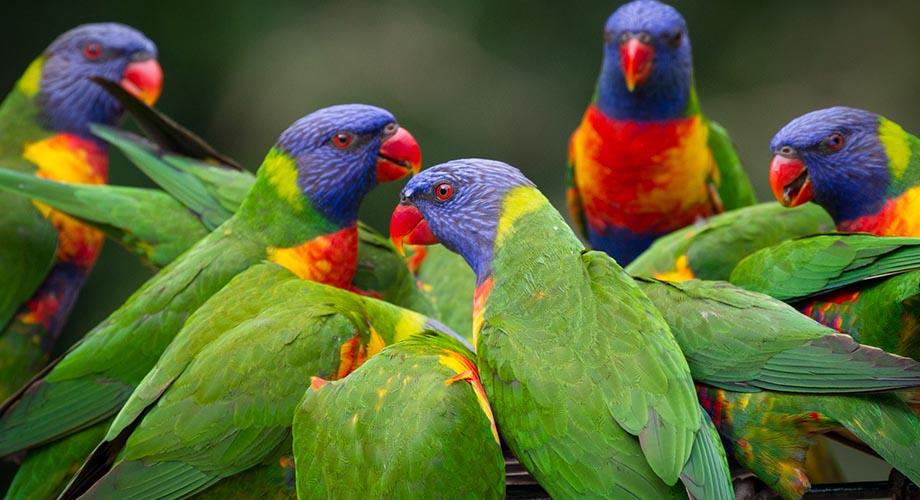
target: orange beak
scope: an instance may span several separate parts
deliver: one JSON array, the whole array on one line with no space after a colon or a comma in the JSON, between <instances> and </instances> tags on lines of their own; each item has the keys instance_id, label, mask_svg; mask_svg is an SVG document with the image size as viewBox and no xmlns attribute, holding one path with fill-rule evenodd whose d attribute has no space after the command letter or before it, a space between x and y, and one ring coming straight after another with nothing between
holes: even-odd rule
<instances>
[{"instance_id":1,"label":"orange beak","mask_svg":"<svg viewBox=\"0 0 920 500\"><path fill-rule=\"evenodd\" d=\"M773 194L780 203L787 207L794 207L810 201L814 195L807 168L800 158L775 155L770 163L770 183Z\"/></svg>"},{"instance_id":2,"label":"orange beak","mask_svg":"<svg viewBox=\"0 0 920 500\"><path fill-rule=\"evenodd\" d=\"M396 132L381 144L378 154L377 171L377 182L380 183L398 180L411 172L413 175L418 173L421 165L421 155L420 148L415 139L407 129L400 127Z\"/></svg>"},{"instance_id":3,"label":"orange beak","mask_svg":"<svg viewBox=\"0 0 920 500\"><path fill-rule=\"evenodd\" d=\"M436 244L440 242L432 234L427 222L421 213L414 205L402 204L397 206L392 215L390 226L390 235L394 245L401 254L405 255L403 244L428 245Z\"/></svg>"},{"instance_id":4,"label":"orange beak","mask_svg":"<svg viewBox=\"0 0 920 500\"><path fill-rule=\"evenodd\" d=\"M144 60L132 62L127 66L120 84L124 89L151 107L156 101L160 95L162 87L163 77L162 69L156 59L152 57Z\"/></svg>"},{"instance_id":5,"label":"orange beak","mask_svg":"<svg viewBox=\"0 0 920 500\"><path fill-rule=\"evenodd\" d=\"M633 38L619 46L621 62L623 68L625 81L628 91L633 92L636 86L646 81L651 71L654 57L654 48L650 45L645 44L634 38Z\"/></svg>"}]
</instances>

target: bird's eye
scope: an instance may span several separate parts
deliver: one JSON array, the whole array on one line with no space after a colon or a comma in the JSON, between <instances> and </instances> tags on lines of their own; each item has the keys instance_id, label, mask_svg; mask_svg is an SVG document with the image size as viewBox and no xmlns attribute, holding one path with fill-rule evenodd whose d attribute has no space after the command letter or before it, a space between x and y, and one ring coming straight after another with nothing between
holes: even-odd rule
<instances>
[{"instance_id":1,"label":"bird's eye","mask_svg":"<svg viewBox=\"0 0 920 500\"><path fill-rule=\"evenodd\" d=\"M391 135L395 133L399 127L396 123L390 123L385 126L383 130L384 134L389 135Z\"/></svg>"},{"instance_id":2,"label":"bird's eye","mask_svg":"<svg viewBox=\"0 0 920 500\"><path fill-rule=\"evenodd\" d=\"M102 54L103 48L101 44L97 42L90 42L85 45L83 52L85 57L90 60L95 60L99 58Z\"/></svg>"},{"instance_id":3,"label":"bird's eye","mask_svg":"<svg viewBox=\"0 0 920 500\"><path fill-rule=\"evenodd\" d=\"M787 156L790 156L794 154L794 149L790 146L786 145L788 146L784 146L779 150L779 154Z\"/></svg>"},{"instance_id":4,"label":"bird's eye","mask_svg":"<svg viewBox=\"0 0 920 500\"><path fill-rule=\"evenodd\" d=\"M450 198L453 193L453 189L451 185L447 183L440 183L435 189L435 194L438 199L444 201Z\"/></svg>"},{"instance_id":5,"label":"bird's eye","mask_svg":"<svg viewBox=\"0 0 920 500\"><path fill-rule=\"evenodd\" d=\"M338 132L333 138L333 142L337 147L342 149L347 148L351 144L353 139L351 135L345 132Z\"/></svg>"},{"instance_id":6,"label":"bird's eye","mask_svg":"<svg viewBox=\"0 0 920 500\"><path fill-rule=\"evenodd\" d=\"M626 43L631 39L632 35L630 32L625 31L621 33L620 34L618 38L620 44Z\"/></svg>"},{"instance_id":7,"label":"bird's eye","mask_svg":"<svg viewBox=\"0 0 920 500\"><path fill-rule=\"evenodd\" d=\"M844 139L843 135L839 132L833 132L824 140L824 144L831 149L835 150L839 150L844 144Z\"/></svg>"},{"instance_id":8,"label":"bird's eye","mask_svg":"<svg viewBox=\"0 0 920 500\"><path fill-rule=\"evenodd\" d=\"M651 37L648 33L642 32L637 36L638 41L644 45L650 45L652 41Z\"/></svg>"},{"instance_id":9,"label":"bird's eye","mask_svg":"<svg viewBox=\"0 0 920 500\"><path fill-rule=\"evenodd\" d=\"M678 47L682 43L684 34L683 29L679 29L671 33L662 36L662 41L667 45L671 47Z\"/></svg>"}]
</instances>

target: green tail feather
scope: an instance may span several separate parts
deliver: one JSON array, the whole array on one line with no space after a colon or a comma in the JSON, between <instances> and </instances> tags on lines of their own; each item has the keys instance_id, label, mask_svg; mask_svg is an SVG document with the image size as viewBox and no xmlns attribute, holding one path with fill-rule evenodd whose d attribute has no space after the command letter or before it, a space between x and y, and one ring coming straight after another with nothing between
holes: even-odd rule
<instances>
[{"instance_id":1,"label":"green tail feather","mask_svg":"<svg viewBox=\"0 0 920 500\"><path fill-rule=\"evenodd\" d=\"M57 382L42 382L37 384L26 393L28 398L20 401L9 408L0 421L0 456L9 454L42 444L92 425L117 413L132 391L133 387L120 383L101 384L97 381L76 380Z\"/></svg>"},{"instance_id":2,"label":"green tail feather","mask_svg":"<svg viewBox=\"0 0 920 500\"><path fill-rule=\"evenodd\" d=\"M100 424L55 442L30 451L15 476L6 497L7 500L27 500L56 498L68 483L86 458L105 435L107 425Z\"/></svg>"},{"instance_id":3,"label":"green tail feather","mask_svg":"<svg viewBox=\"0 0 920 500\"><path fill-rule=\"evenodd\" d=\"M681 472L681 480L692 499L705 499L718 500L734 498L734 490L725 452L718 433L706 412L701 410L701 427L695 438L689 459Z\"/></svg>"}]
</instances>

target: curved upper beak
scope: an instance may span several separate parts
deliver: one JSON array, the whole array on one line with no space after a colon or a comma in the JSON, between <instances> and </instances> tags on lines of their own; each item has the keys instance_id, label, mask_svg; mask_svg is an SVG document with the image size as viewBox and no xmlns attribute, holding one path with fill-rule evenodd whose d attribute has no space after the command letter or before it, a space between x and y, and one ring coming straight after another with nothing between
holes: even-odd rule
<instances>
[{"instance_id":1,"label":"curved upper beak","mask_svg":"<svg viewBox=\"0 0 920 500\"><path fill-rule=\"evenodd\" d=\"M643 43L636 38L632 38L619 46L620 56L623 69L626 86L629 91L633 92L636 86L647 80L652 68L654 57L654 47L650 45Z\"/></svg>"},{"instance_id":2,"label":"curved upper beak","mask_svg":"<svg viewBox=\"0 0 920 500\"><path fill-rule=\"evenodd\" d=\"M398 180L411 172L413 175L418 173L421 165L421 153L420 148L415 139L407 129L400 127L396 132L382 143L378 152L377 173L377 181L380 183Z\"/></svg>"},{"instance_id":3,"label":"curved upper beak","mask_svg":"<svg viewBox=\"0 0 920 500\"><path fill-rule=\"evenodd\" d=\"M390 225L390 236L393 243L396 248L401 254L405 255L403 244L430 245L440 242L435 238L422 214L414 205L408 204L401 204L397 206L392 215Z\"/></svg>"},{"instance_id":4,"label":"curved upper beak","mask_svg":"<svg viewBox=\"0 0 920 500\"><path fill-rule=\"evenodd\" d=\"M127 91L151 107L156 102L162 90L163 76L162 70L158 62L152 55L146 54L136 54L133 61L126 67L120 85Z\"/></svg>"},{"instance_id":5,"label":"curved upper beak","mask_svg":"<svg viewBox=\"0 0 920 500\"><path fill-rule=\"evenodd\" d=\"M773 158L770 165L770 183L773 194L780 203L788 207L794 207L810 201L814 196L813 190L808 171L804 163L800 158L793 156L786 156L777 154Z\"/></svg>"}]
</instances>

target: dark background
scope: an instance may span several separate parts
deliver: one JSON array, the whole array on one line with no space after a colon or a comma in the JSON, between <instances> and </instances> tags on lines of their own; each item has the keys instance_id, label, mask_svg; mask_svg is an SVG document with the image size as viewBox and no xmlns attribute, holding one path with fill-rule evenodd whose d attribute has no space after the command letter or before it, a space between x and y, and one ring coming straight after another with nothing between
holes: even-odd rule
<instances>
[{"instance_id":1,"label":"dark background","mask_svg":"<svg viewBox=\"0 0 920 500\"><path fill-rule=\"evenodd\" d=\"M158 44L166 82L158 107L253 170L281 131L296 119L322 106L350 102L365 102L388 108L419 139L425 166L460 157L492 157L520 167L560 207L564 207L564 166L568 139L592 93L601 57L601 30L608 15L621 3L609 1L553 2L476 0L436 3L422 0L380 1L249 2L164 0L155 2L75 1L5 2L0 39L0 88L10 88L31 60L58 34L83 22L120 21L140 29ZM695 57L696 84L705 114L728 128L761 200L771 199L767 178L769 139L784 123L805 112L833 105L860 107L885 115L915 133L920 132L920 3L907 1L842 1L672 2L686 17ZM116 308L151 273L120 248L109 244L77 307L67 334L79 336ZM364 219L384 231L400 185L388 185L373 192L363 207ZM117 152L110 163L113 184L149 185ZM878 473L861 466L854 478Z\"/></svg>"}]
</instances>

